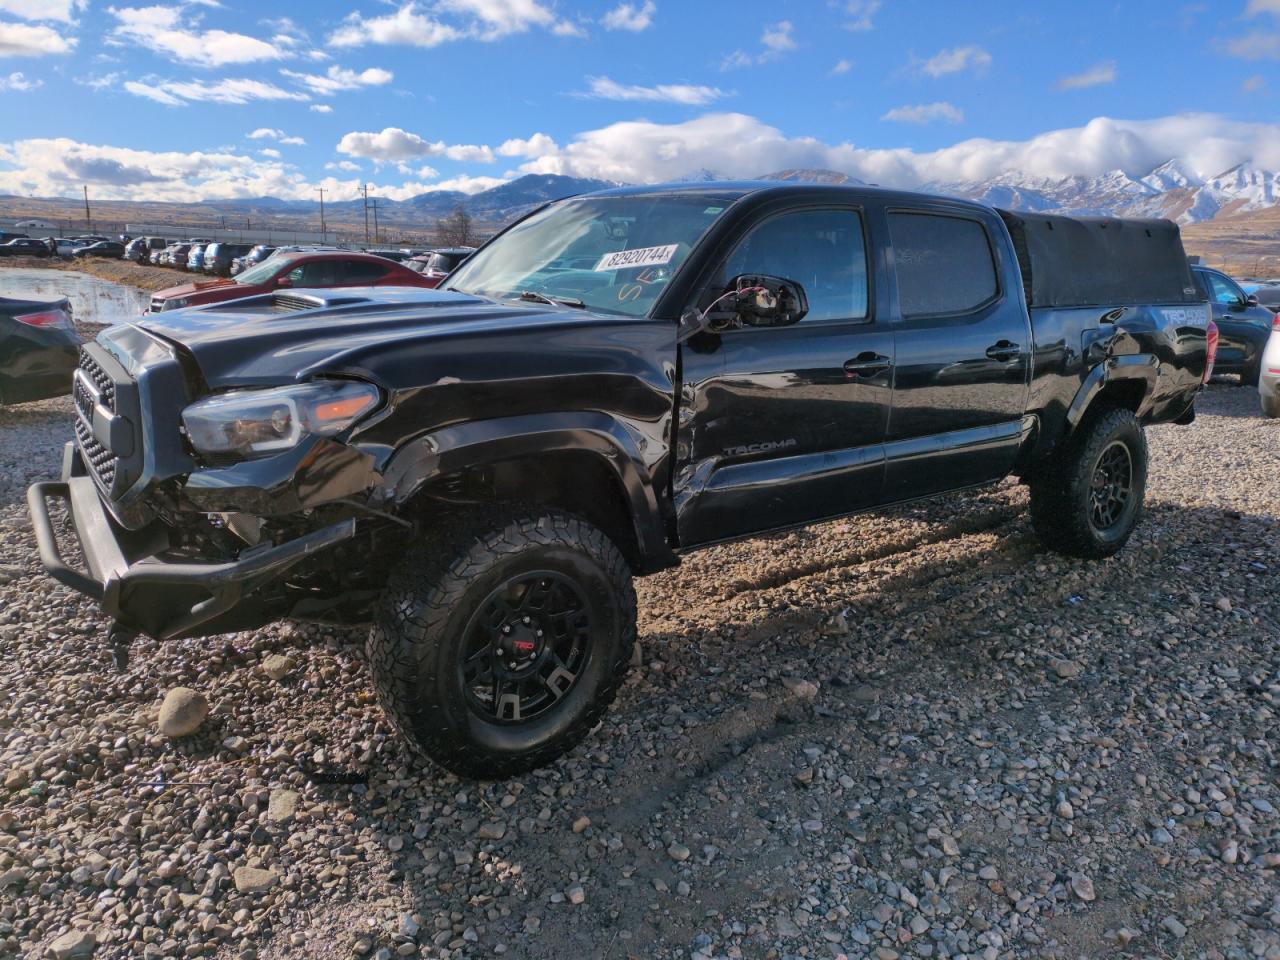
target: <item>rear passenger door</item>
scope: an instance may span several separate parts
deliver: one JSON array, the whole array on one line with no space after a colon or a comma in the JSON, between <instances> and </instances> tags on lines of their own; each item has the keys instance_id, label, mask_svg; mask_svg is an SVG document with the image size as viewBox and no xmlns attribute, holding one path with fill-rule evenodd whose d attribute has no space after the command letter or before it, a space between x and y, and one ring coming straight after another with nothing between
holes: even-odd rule
<instances>
[{"instance_id":1,"label":"rear passenger door","mask_svg":"<svg viewBox=\"0 0 1280 960\"><path fill-rule=\"evenodd\" d=\"M343 264L344 274L343 284L347 286L358 286L375 285L385 281L388 271L386 266L370 261L349 261Z\"/></svg>"},{"instance_id":2,"label":"rear passenger door","mask_svg":"<svg viewBox=\"0 0 1280 960\"><path fill-rule=\"evenodd\" d=\"M892 407L887 428L884 502L895 502L1000 478L1012 468L1027 426L1023 422L1029 391L1031 335L1018 273L996 216L970 207L942 203L916 207L889 207L885 212L895 282L891 284L896 351Z\"/></svg>"}]
</instances>

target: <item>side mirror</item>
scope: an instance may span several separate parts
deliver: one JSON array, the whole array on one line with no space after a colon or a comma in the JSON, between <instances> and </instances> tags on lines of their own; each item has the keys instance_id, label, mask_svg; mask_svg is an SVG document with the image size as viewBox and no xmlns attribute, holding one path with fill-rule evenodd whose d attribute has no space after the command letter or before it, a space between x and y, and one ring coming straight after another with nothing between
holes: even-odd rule
<instances>
[{"instance_id":1,"label":"side mirror","mask_svg":"<svg viewBox=\"0 0 1280 960\"><path fill-rule=\"evenodd\" d=\"M278 277L274 284L278 288L287 288L292 287L292 280L288 276Z\"/></svg>"},{"instance_id":2,"label":"side mirror","mask_svg":"<svg viewBox=\"0 0 1280 960\"><path fill-rule=\"evenodd\" d=\"M1250 294L1245 298L1244 305L1247 308L1255 307L1259 304L1258 297L1254 294Z\"/></svg>"},{"instance_id":3,"label":"side mirror","mask_svg":"<svg viewBox=\"0 0 1280 960\"><path fill-rule=\"evenodd\" d=\"M762 327L775 327L791 325L798 322L808 311L807 297L801 285L788 279L764 275L741 275L734 278L706 310L690 309L681 318L677 335L678 342L682 342L702 331L720 332L745 326Z\"/></svg>"},{"instance_id":4,"label":"side mirror","mask_svg":"<svg viewBox=\"0 0 1280 960\"><path fill-rule=\"evenodd\" d=\"M808 311L807 296L799 283L783 278L760 275L742 275L731 281L730 288L733 294L729 302L736 312L739 323L747 326L770 327L791 325L799 321Z\"/></svg>"}]
</instances>

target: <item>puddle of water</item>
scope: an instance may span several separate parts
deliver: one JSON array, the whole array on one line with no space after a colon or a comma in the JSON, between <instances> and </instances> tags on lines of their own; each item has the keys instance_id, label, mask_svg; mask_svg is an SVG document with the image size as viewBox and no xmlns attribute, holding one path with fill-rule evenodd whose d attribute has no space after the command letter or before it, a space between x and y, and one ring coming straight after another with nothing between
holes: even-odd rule
<instances>
[{"instance_id":1,"label":"puddle of water","mask_svg":"<svg viewBox=\"0 0 1280 960\"><path fill-rule=\"evenodd\" d=\"M0 296L38 300L51 300L63 297L70 299L75 320L79 323L94 325L108 325L136 318L146 310L149 304L149 294L132 287L81 273L51 269L5 268L0 270Z\"/></svg>"}]
</instances>

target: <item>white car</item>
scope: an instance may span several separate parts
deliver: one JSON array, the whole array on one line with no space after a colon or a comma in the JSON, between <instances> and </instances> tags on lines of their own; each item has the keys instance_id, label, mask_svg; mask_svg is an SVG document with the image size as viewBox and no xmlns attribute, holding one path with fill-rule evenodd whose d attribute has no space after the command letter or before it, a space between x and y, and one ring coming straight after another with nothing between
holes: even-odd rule
<instances>
[{"instance_id":1,"label":"white car","mask_svg":"<svg viewBox=\"0 0 1280 960\"><path fill-rule=\"evenodd\" d=\"M16 228L51 230L57 229L55 224L40 220L26 220L15 224Z\"/></svg>"},{"instance_id":2,"label":"white car","mask_svg":"<svg viewBox=\"0 0 1280 960\"><path fill-rule=\"evenodd\" d=\"M1280 313L1277 313L1263 355L1258 376L1258 388L1263 412L1270 418L1280 418Z\"/></svg>"}]
</instances>

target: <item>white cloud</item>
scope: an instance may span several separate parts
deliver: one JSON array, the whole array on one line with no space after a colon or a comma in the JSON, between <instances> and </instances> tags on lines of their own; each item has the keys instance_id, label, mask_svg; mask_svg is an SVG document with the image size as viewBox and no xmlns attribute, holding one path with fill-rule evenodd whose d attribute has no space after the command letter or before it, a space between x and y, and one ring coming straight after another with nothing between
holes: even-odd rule
<instances>
[{"instance_id":1,"label":"white cloud","mask_svg":"<svg viewBox=\"0 0 1280 960\"><path fill-rule=\"evenodd\" d=\"M981 70L989 66L992 61L990 54L981 47L971 45L942 50L921 64L921 71L935 78L969 69Z\"/></svg>"},{"instance_id":2,"label":"white cloud","mask_svg":"<svg viewBox=\"0 0 1280 960\"><path fill-rule=\"evenodd\" d=\"M497 156L535 158L556 153L560 149L555 141L547 135L539 132L526 139L508 139L495 149Z\"/></svg>"},{"instance_id":3,"label":"white cloud","mask_svg":"<svg viewBox=\"0 0 1280 960\"><path fill-rule=\"evenodd\" d=\"M834 76L844 75L850 72L853 66L853 62L848 59L839 59L829 72L829 75Z\"/></svg>"},{"instance_id":4,"label":"white cloud","mask_svg":"<svg viewBox=\"0 0 1280 960\"><path fill-rule=\"evenodd\" d=\"M763 49L755 54L739 49L730 52L721 59L720 70L725 71L765 63L778 59L785 53L795 49L797 45L793 35L794 25L789 21L782 21L775 24L766 25L762 32L760 40Z\"/></svg>"},{"instance_id":5,"label":"white cloud","mask_svg":"<svg viewBox=\"0 0 1280 960\"><path fill-rule=\"evenodd\" d=\"M466 38L491 41L536 27L555 29L561 23L549 9L536 0L437 0L426 13L416 0L409 0L390 14L367 18L357 12L350 14L329 40L330 45L345 47L373 44L398 44L431 48L441 44Z\"/></svg>"},{"instance_id":6,"label":"white cloud","mask_svg":"<svg viewBox=\"0 0 1280 960\"><path fill-rule=\"evenodd\" d=\"M761 36L761 43L768 51L776 55L796 49L796 43L793 36L793 24L789 21L782 21L776 24L766 26Z\"/></svg>"},{"instance_id":7,"label":"white cloud","mask_svg":"<svg viewBox=\"0 0 1280 960\"><path fill-rule=\"evenodd\" d=\"M312 104L309 108L310 111L320 114L330 114L333 110L332 106L328 104Z\"/></svg>"},{"instance_id":8,"label":"white cloud","mask_svg":"<svg viewBox=\"0 0 1280 960\"><path fill-rule=\"evenodd\" d=\"M473 194L501 185L510 181L501 178L478 176L460 176L430 184L426 192L447 190Z\"/></svg>"},{"instance_id":9,"label":"white cloud","mask_svg":"<svg viewBox=\"0 0 1280 960\"><path fill-rule=\"evenodd\" d=\"M286 90L273 84L248 78L229 78L209 83L190 81L181 82L149 78L148 82L127 81L122 85L126 91L134 95L172 106L183 106L192 101L217 104L243 104L253 101L306 101L310 98L306 94Z\"/></svg>"},{"instance_id":10,"label":"white cloud","mask_svg":"<svg viewBox=\"0 0 1280 960\"><path fill-rule=\"evenodd\" d=\"M1227 52L1234 56L1249 60L1280 60L1280 32L1272 31L1254 31L1224 42Z\"/></svg>"},{"instance_id":11,"label":"white cloud","mask_svg":"<svg viewBox=\"0 0 1280 960\"><path fill-rule=\"evenodd\" d=\"M43 81L39 79L28 80L22 72L12 72L6 77L0 74L0 92L7 91L23 92L32 90L43 85Z\"/></svg>"},{"instance_id":12,"label":"white cloud","mask_svg":"<svg viewBox=\"0 0 1280 960\"><path fill-rule=\"evenodd\" d=\"M1117 69L1114 60L1099 63L1079 73L1061 77L1056 84L1057 90L1065 90L1080 89L1113 83L1117 76Z\"/></svg>"},{"instance_id":13,"label":"white cloud","mask_svg":"<svg viewBox=\"0 0 1280 960\"><path fill-rule=\"evenodd\" d=\"M580 23L568 20L560 20L551 28L551 32L555 35L565 37L583 38L588 35L586 30Z\"/></svg>"},{"instance_id":14,"label":"white cloud","mask_svg":"<svg viewBox=\"0 0 1280 960\"><path fill-rule=\"evenodd\" d=\"M874 29L873 19L882 6L882 0L848 0L845 4L845 12L849 18L845 21L845 28L855 31L868 31Z\"/></svg>"},{"instance_id":15,"label":"white cloud","mask_svg":"<svg viewBox=\"0 0 1280 960\"><path fill-rule=\"evenodd\" d=\"M1069 175L1097 176L1119 168L1140 176L1172 157L1206 177L1248 160L1268 169L1280 167L1280 129L1273 123L1243 123L1212 114L1186 114L1139 122L1098 117L1082 127L1050 131L1020 142L973 138L933 152L917 152L906 148L868 149L849 143L829 144L810 137L788 137L777 129L743 113L710 114L681 123L623 122L584 132L557 151L522 164L520 173L555 173L628 182L652 182L678 178L697 168L717 170L728 176L752 176L778 169L806 167L836 169L867 181L895 187L917 187L927 183L983 180L1012 171L1056 180Z\"/></svg>"},{"instance_id":16,"label":"white cloud","mask_svg":"<svg viewBox=\"0 0 1280 960\"><path fill-rule=\"evenodd\" d=\"M283 145L305 145L307 141L303 137L287 135L282 129L261 127L247 134L247 138L255 140L268 139L276 141Z\"/></svg>"},{"instance_id":17,"label":"white cloud","mask_svg":"<svg viewBox=\"0 0 1280 960\"><path fill-rule=\"evenodd\" d=\"M331 162L325 163L325 169L336 170L340 170L348 172L356 172L361 169L360 165L351 161L343 160L343 161Z\"/></svg>"},{"instance_id":18,"label":"white cloud","mask_svg":"<svg viewBox=\"0 0 1280 960\"><path fill-rule=\"evenodd\" d=\"M1253 17L1263 13L1267 13L1275 16L1280 17L1280 0L1249 0L1245 12L1245 17Z\"/></svg>"},{"instance_id":19,"label":"white cloud","mask_svg":"<svg viewBox=\"0 0 1280 960\"><path fill-rule=\"evenodd\" d=\"M324 75L310 74L284 69L279 72L304 86L319 96L328 96L368 86L386 85L394 79L392 72L379 68L369 68L360 72L331 65Z\"/></svg>"},{"instance_id":20,"label":"white cloud","mask_svg":"<svg viewBox=\"0 0 1280 960\"><path fill-rule=\"evenodd\" d=\"M77 40L73 37L64 37L54 29L41 25L32 25L0 22L0 57L11 56L33 57L47 55L68 53L76 47Z\"/></svg>"},{"instance_id":21,"label":"white cloud","mask_svg":"<svg viewBox=\"0 0 1280 960\"><path fill-rule=\"evenodd\" d=\"M602 19L602 23L607 30L623 30L637 32L643 31L652 25L652 19L657 9L656 4L650 0L646 0L643 4L622 3L606 13Z\"/></svg>"},{"instance_id":22,"label":"white cloud","mask_svg":"<svg viewBox=\"0 0 1280 960\"><path fill-rule=\"evenodd\" d=\"M1261 74L1255 74L1242 81L1241 88L1242 92L1249 93L1257 92L1266 89L1267 85L1266 79Z\"/></svg>"},{"instance_id":23,"label":"white cloud","mask_svg":"<svg viewBox=\"0 0 1280 960\"><path fill-rule=\"evenodd\" d=\"M118 72L111 72L95 77L75 78L75 82L81 85L97 90L104 89L108 89L115 86L119 81L121 74Z\"/></svg>"},{"instance_id":24,"label":"white cloud","mask_svg":"<svg viewBox=\"0 0 1280 960\"><path fill-rule=\"evenodd\" d=\"M403 162L417 157L442 156L460 162L493 162L495 158L493 150L489 146L466 145L449 145L442 141L430 142L418 135L395 127L388 127L378 133L368 132L349 132L342 137L336 147L339 153L373 160L378 163L391 162Z\"/></svg>"},{"instance_id":25,"label":"white cloud","mask_svg":"<svg viewBox=\"0 0 1280 960\"><path fill-rule=\"evenodd\" d=\"M623 101L665 102L692 105L703 105L725 96L724 90L709 86L680 84L660 84L655 86L627 85L618 83L607 77L588 77L590 91L579 95L590 98Z\"/></svg>"},{"instance_id":26,"label":"white cloud","mask_svg":"<svg viewBox=\"0 0 1280 960\"><path fill-rule=\"evenodd\" d=\"M274 159L279 159L283 156L279 150L272 148L263 148L258 151L261 155Z\"/></svg>"},{"instance_id":27,"label":"white cloud","mask_svg":"<svg viewBox=\"0 0 1280 960\"><path fill-rule=\"evenodd\" d=\"M935 102L930 104L908 105L891 109L882 116L881 120L921 124L925 124L940 120L950 123L961 123L965 119L962 111L948 102Z\"/></svg>"},{"instance_id":28,"label":"white cloud","mask_svg":"<svg viewBox=\"0 0 1280 960\"><path fill-rule=\"evenodd\" d=\"M43 21L74 22L74 15L87 7L87 0L0 0L0 11L28 20Z\"/></svg>"},{"instance_id":29,"label":"white cloud","mask_svg":"<svg viewBox=\"0 0 1280 960\"><path fill-rule=\"evenodd\" d=\"M177 7L150 6L134 8L109 8L109 13L119 22L109 35L118 41L131 42L179 63L200 67L211 67L279 59L284 55L278 46L247 35L219 30L197 30L182 22L183 10Z\"/></svg>"}]
</instances>

